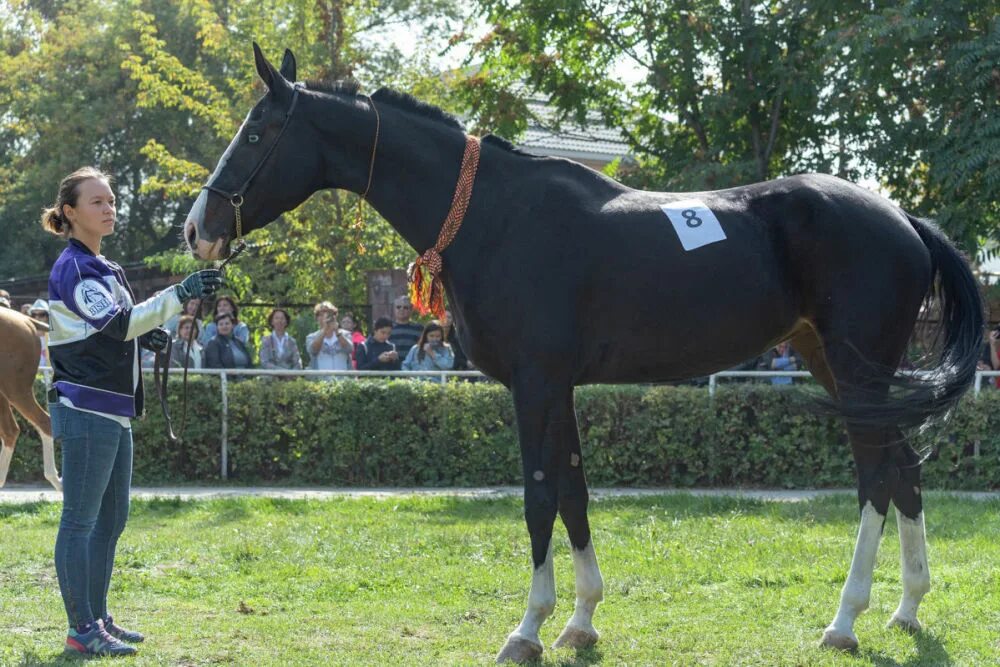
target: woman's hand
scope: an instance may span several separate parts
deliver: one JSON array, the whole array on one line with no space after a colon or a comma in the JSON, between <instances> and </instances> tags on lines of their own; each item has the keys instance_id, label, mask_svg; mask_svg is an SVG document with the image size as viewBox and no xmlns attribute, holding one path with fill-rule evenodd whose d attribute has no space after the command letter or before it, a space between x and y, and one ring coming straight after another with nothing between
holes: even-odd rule
<instances>
[{"instance_id":1,"label":"woman's hand","mask_svg":"<svg viewBox=\"0 0 1000 667\"><path fill-rule=\"evenodd\" d=\"M195 297L202 298L214 294L222 284L222 273L217 269L205 269L191 274L175 287L179 300L183 301Z\"/></svg>"},{"instance_id":2,"label":"woman's hand","mask_svg":"<svg viewBox=\"0 0 1000 667\"><path fill-rule=\"evenodd\" d=\"M429 343L425 343L423 347L425 353L429 355L432 359L436 357L435 348Z\"/></svg>"}]
</instances>

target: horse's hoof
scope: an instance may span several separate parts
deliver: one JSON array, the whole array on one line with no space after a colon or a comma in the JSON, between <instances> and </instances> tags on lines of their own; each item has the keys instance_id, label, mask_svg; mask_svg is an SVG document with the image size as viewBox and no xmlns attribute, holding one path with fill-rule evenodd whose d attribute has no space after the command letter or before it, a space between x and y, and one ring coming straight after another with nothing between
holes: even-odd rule
<instances>
[{"instance_id":1,"label":"horse's hoof","mask_svg":"<svg viewBox=\"0 0 1000 667\"><path fill-rule=\"evenodd\" d=\"M887 629L896 628L900 629L912 635L920 632L922 628L920 623L916 618L908 619L898 616L895 613L891 618L886 627Z\"/></svg>"},{"instance_id":2,"label":"horse's hoof","mask_svg":"<svg viewBox=\"0 0 1000 667\"><path fill-rule=\"evenodd\" d=\"M846 634L829 627L824 633L819 645L846 651L855 651L858 647L858 641L853 632Z\"/></svg>"},{"instance_id":3,"label":"horse's hoof","mask_svg":"<svg viewBox=\"0 0 1000 667\"><path fill-rule=\"evenodd\" d=\"M507 663L511 663L522 664L535 659L541 656L543 652L543 648L541 644L519 637L509 637L505 645L496 657L496 664Z\"/></svg>"},{"instance_id":4,"label":"horse's hoof","mask_svg":"<svg viewBox=\"0 0 1000 667\"><path fill-rule=\"evenodd\" d=\"M567 625L553 645L553 648L565 648L582 649L590 647L597 643L599 636L596 630L589 631Z\"/></svg>"}]
</instances>

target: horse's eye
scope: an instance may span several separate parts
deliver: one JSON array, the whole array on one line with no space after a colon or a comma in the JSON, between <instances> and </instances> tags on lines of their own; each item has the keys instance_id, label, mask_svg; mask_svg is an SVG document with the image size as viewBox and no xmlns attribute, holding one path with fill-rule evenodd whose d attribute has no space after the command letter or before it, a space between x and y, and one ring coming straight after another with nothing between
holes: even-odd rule
<instances>
[{"instance_id":1,"label":"horse's eye","mask_svg":"<svg viewBox=\"0 0 1000 667\"><path fill-rule=\"evenodd\" d=\"M248 137L248 142L252 144L258 143L260 138L261 137L257 134L249 134Z\"/></svg>"}]
</instances>

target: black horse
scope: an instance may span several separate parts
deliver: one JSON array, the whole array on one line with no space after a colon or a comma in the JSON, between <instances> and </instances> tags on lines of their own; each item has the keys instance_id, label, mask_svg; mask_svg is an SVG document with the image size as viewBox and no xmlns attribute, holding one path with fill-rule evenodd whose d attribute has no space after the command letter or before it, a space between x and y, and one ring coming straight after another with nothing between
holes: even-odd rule
<instances>
[{"instance_id":1,"label":"black horse","mask_svg":"<svg viewBox=\"0 0 1000 667\"><path fill-rule=\"evenodd\" d=\"M920 485L920 459L902 432L946 413L970 385L982 338L982 307L976 284L965 260L933 225L912 217L882 197L828 175L802 175L715 192L667 193L635 191L571 161L530 156L493 136L471 142L455 118L403 94L381 89L368 98L347 85L324 87L295 84L296 62L288 50L278 72L255 47L256 67L270 91L253 107L193 208L183 230L194 255L205 260L229 257L231 243L327 187L360 192L421 253L435 245L471 149L481 148L468 208L451 245L438 244L444 284L463 348L478 367L510 388L515 405L525 484L525 516L531 540L534 568L526 614L497 657L521 662L542 653L538 630L556 605L550 542L557 513L567 527L576 571L576 609L556 645L583 647L598 640L591 618L604 590L587 519L588 496L574 406L575 385L681 380L722 370L789 338L846 421L857 469L861 525L854 556L837 613L821 641L839 648L855 648L854 620L868 605L876 552L890 503L895 505L901 533L903 596L890 624L918 630L917 606L929 588ZM928 292L937 294L941 340L934 369L905 377L896 372Z\"/></svg>"}]
</instances>

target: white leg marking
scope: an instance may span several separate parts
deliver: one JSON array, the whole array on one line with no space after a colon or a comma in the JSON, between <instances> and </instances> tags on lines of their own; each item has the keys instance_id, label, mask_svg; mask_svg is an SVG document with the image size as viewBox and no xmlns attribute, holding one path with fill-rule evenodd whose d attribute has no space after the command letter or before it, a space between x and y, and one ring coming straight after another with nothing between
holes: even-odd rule
<instances>
[{"instance_id":1,"label":"white leg marking","mask_svg":"<svg viewBox=\"0 0 1000 667\"><path fill-rule=\"evenodd\" d=\"M856 546L849 573L842 592L839 609L833 621L824 632L822 644L840 649L853 649L857 647L857 639L853 631L853 625L857 617L868 608L875 562L885 516L878 513L868 501L861 512L861 521Z\"/></svg>"},{"instance_id":2,"label":"white leg marking","mask_svg":"<svg viewBox=\"0 0 1000 667\"><path fill-rule=\"evenodd\" d=\"M52 438L43 434L39 433L42 442L43 456L44 476L53 486L58 491L62 491L61 477L58 474L55 463L54 448L54 443Z\"/></svg>"},{"instance_id":3,"label":"white leg marking","mask_svg":"<svg viewBox=\"0 0 1000 667\"><path fill-rule=\"evenodd\" d=\"M922 512L914 519L908 518L897 509L896 513L900 539L903 593L900 604L889 622L889 626L898 626L913 632L920 630L920 624L917 618L917 609L923 597L930 590L930 578L926 553L924 516Z\"/></svg>"},{"instance_id":4,"label":"white leg marking","mask_svg":"<svg viewBox=\"0 0 1000 667\"><path fill-rule=\"evenodd\" d=\"M6 481L13 452L13 447L0 446L0 487L3 487Z\"/></svg>"},{"instance_id":5,"label":"white leg marking","mask_svg":"<svg viewBox=\"0 0 1000 667\"><path fill-rule=\"evenodd\" d=\"M598 640L599 634L593 625L592 620L597 604L603 599L603 582L592 541L582 550L572 549L576 581L576 603L573 615L554 646L564 646L579 647L591 645Z\"/></svg>"},{"instance_id":6,"label":"white leg marking","mask_svg":"<svg viewBox=\"0 0 1000 667\"><path fill-rule=\"evenodd\" d=\"M552 554L551 540L546 558L542 566L533 571L527 609L525 614L520 624L511 634L508 639L521 639L536 645L541 649L542 645L538 634L541 626L544 622L554 611L556 600Z\"/></svg>"}]
</instances>

